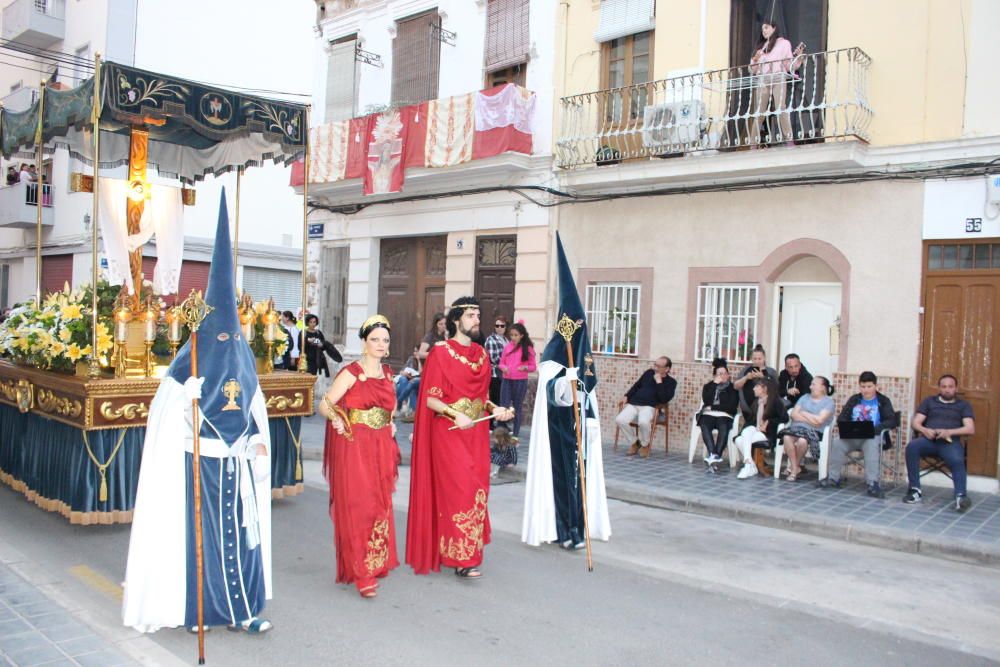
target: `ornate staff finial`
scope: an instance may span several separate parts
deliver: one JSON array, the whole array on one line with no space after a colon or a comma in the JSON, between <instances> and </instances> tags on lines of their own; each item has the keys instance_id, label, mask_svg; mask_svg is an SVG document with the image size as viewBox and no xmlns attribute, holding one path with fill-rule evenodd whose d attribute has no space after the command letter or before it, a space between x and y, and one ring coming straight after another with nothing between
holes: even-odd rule
<instances>
[{"instance_id":1,"label":"ornate staff finial","mask_svg":"<svg viewBox=\"0 0 1000 667\"><path fill-rule=\"evenodd\" d=\"M565 314L564 314L558 322L557 321L556 331L569 343L576 331L580 328L580 324L574 321Z\"/></svg>"},{"instance_id":2,"label":"ornate staff finial","mask_svg":"<svg viewBox=\"0 0 1000 667\"><path fill-rule=\"evenodd\" d=\"M181 315L185 323L192 332L197 332L204 320L214 309L204 301L201 291L192 289L190 295L184 300L180 306Z\"/></svg>"}]
</instances>

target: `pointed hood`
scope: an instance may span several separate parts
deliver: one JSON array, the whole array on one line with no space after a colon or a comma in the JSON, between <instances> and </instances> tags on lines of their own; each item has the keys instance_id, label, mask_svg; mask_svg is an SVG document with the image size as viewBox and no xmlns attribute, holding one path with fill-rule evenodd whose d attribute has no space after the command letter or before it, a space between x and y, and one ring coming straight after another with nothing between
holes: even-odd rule
<instances>
[{"instance_id":1,"label":"pointed hood","mask_svg":"<svg viewBox=\"0 0 1000 667\"><path fill-rule=\"evenodd\" d=\"M225 193L222 189L216 237L205 300L213 309L202 323L197 336L198 375L205 378L200 409L207 423L202 426L201 434L205 437L222 439L231 446L243 433L252 434L255 427L250 415L250 404L258 388L258 381L253 353L242 335L238 315L231 241ZM191 375L190 338L179 351L166 373L182 385ZM223 391L231 379L239 384L239 392L234 401L239 408L224 409L230 401Z\"/></svg>"},{"instance_id":2,"label":"pointed hood","mask_svg":"<svg viewBox=\"0 0 1000 667\"><path fill-rule=\"evenodd\" d=\"M575 366L580 369L579 377L583 379L587 391L592 391L597 381L595 366L591 366L590 370L593 375L586 376L584 357L591 353L590 332L585 310L580 298L558 231L556 235L559 289L559 306L556 315L557 322L564 315L582 324L573 337L571 343L573 347ZM557 331L550 339L542 354L542 361L554 360L566 367L568 360L566 341Z\"/></svg>"}]
</instances>

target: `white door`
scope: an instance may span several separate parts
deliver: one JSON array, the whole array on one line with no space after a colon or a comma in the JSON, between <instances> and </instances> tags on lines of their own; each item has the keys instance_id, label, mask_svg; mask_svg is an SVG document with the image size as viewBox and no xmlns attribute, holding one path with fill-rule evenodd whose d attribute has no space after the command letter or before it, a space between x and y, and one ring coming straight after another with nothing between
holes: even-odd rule
<instances>
[{"instance_id":1,"label":"white door","mask_svg":"<svg viewBox=\"0 0 1000 667\"><path fill-rule=\"evenodd\" d=\"M830 329L837 322L841 312L841 284L809 285L791 285L782 286L779 356L774 360L780 371L785 355L793 352L799 355L803 364L813 376L820 375L830 378L838 367L839 355L831 353L831 342Z\"/></svg>"}]
</instances>

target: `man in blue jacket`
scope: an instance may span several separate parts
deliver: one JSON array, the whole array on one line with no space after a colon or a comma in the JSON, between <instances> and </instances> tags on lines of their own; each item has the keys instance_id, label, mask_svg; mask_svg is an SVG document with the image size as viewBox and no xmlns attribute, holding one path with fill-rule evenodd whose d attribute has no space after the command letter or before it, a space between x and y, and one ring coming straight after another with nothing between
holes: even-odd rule
<instances>
[{"instance_id":1,"label":"man in blue jacket","mask_svg":"<svg viewBox=\"0 0 1000 667\"><path fill-rule=\"evenodd\" d=\"M639 438L631 446L627 455L632 456L638 454L644 458L648 458L650 451L650 441L653 419L656 412L656 406L669 403L675 393L677 381L669 375L673 363L667 356L661 356L654 363L653 367L644 372L626 393L621 405L621 410L616 419L617 427L628 433L633 420L638 424Z\"/></svg>"}]
</instances>

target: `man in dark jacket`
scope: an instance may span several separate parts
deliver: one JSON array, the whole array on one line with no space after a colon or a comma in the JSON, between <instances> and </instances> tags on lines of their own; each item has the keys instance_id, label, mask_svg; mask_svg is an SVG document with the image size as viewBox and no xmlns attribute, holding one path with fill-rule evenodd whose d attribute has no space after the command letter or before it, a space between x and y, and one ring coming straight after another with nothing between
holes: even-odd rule
<instances>
[{"instance_id":1,"label":"man in dark jacket","mask_svg":"<svg viewBox=\"0 0 1000 667\"><path fill-rule=\"evenodd\" d=\"M631 388L626 393L624 399L620 404L622 409L616 418L616 425L626 433L630 432L630 425L634 420L639 426L639 439L634 442L629 449L628 456L633 456L638 453L644 458L649 457L652 421L656 413L656 406L667 404L674 397L677 381L668 375L673 364L668 357L663 356L657 359L652 368L644 372Z\"/></svg>"},{"instance_id":2,"label":"man in dark jacket","mask_svg":"<svg viewBox=\"0 0 1000 667\"><path fill-rule=\"evenodd\" d=\"M778 394L790 410L802 396L810 393L810 387L813 377L803 365L798 354L790 353L784 357L785 368L779 373L778 384Z\"/></svg>"},{"instance_id":3,"label":"man in dark jacket","mask_svg":"<svg viewBox=\"0 0 1000 667\"><path fill-rule=\"evenodd\" d=\"M820 482L821 486L839 488L842 469L847 461L848 452L861 450L863 454L868 496L885 498L879 483L880 475L882 436L880 432L895 429L898 425L895 410L889 398L878 391L877 377L872 371L864 371L859 377L859 385L860 393L850 396L838 418L838 423L852 421L873 421L876 437L865 439L845 439L839 438L833 442L829 457L829 470L828 477Z\"/></svg>"}]
</instances>

